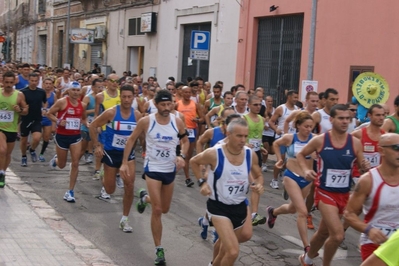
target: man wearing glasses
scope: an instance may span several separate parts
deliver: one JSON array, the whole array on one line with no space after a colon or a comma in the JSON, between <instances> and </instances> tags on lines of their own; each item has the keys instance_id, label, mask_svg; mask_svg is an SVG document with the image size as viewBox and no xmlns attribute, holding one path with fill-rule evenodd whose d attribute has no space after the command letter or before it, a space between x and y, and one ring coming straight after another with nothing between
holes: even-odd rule
<instances>
[{"instance_id":1,"label":"man wearing glasses","mask_svg":"<svg viewBox=\"0 0 399 266\"><path fill-rule=\"evenodd\" d=\"M366 260L378 247L392 236L394 232L399 230L399 203L397 195L399 194L399 135L395 133L388 133L383 135L378 143L378 151L381 157L381 163L375 168L361 176L351 197L346 208L345 215L346 221L356 230L362 233L360 238L362 261ZM358 216L363 209L364 222ZM374 108L376 111L380 108Z\"/></svg>"},{"instance_id":2,"label":"man wearing glasses","mask_svg":"<svg viewBox=\"0 0 399 266\"><path fill-rule=\"evenodd\" d=\"M115 74L110 74L107 79L105 83L107 88L102 92L97 94L95 101L96 102L95 107L95 118L99 115L106 110L111 108L116 105L120 104L120 94L118 82L120 78ZM96 164L94 178L98 178L100 175L101 161L96 159ZM116 183L118 188L123 188L124 186L123 182L118 173L116 179ZM110 199L110 195L106 193L104 187L102 187L100 197L104 199ZM103 145L101 137L101 132L100 135L100 141ZM105 126L101 128L105 131Z\"/></svg>"},{"instance_id":3,"label":"man wearing glasses","mask_svg":"<svg viewBox=\"0 0 399 266\"><path fill-rule=\"evenodd\" d=\"M349 193L351 186L351 172L355 160L361 164L361 168L365 171L371 167L368 161L364 159L361 141L346 132L351 118L347 105L337 104L330 110L330 120L332 127L330 131L312 138L312 140L297 154L297 159L300 166L304 171L304 176L307 181L316 181L315 198L315 206L319 209L322 218L318 230L313 236L310 242L310 249L304 254L299 256L299 260L302 266L313 265L313 259L318 256L319 249L324 245L323 265L330 265L336 251L344 238L344 227L341 221L341 218L349 198ZM317 172L309 168L305 158L316 151L319 162Z\"/></svg>"},{"instance_id":4,"label":"man wearing glasses","mask_svg":"<svg viewBox=\"0 0 399 266\"><path fill-rule=\"evenodd\" d=\"M358 126L359 122L357 119L357 104L355 104L351 102L350 102L347 104L351 113L352 120L351 121L348 127L347 133L352 133L355 129Z\"/></svg>"}]
</instances>

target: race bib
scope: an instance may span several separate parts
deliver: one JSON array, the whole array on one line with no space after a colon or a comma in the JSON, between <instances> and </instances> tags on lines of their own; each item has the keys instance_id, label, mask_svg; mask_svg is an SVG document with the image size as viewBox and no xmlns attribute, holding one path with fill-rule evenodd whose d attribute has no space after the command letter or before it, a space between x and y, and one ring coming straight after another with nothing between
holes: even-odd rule
<instances>
[{"instance_id":1,"label":"race bib","mask_svg":"<svg viewBox=\"0 0 399 266\"><path fill-rule=\"evenodd\" d=\"M364 158L368 161L369 161L371 167L375 167L379 165L380 163L380 153L376 152L374 153L364 153Z\"/></svg>"},{"instance_id":2,"label":"race bib","mask_svg":"<svg viewBox=\"0 0 399 266\"><path fill-rule=\"evenodd\" d=\"M114 134L112 142L112 147L124 149L126 145L127 140L129 136L130 135L122 135Z\"/></svg>"},{"instance_id":3,"label":"race bib","mask_svg":"<svg viewBox=\"0 0 399 266\"><path fill-rule=\"evenodd\" d=\"M155 146L157 147L152 148L151 154L154 159L155 157L155 160L168 161L174 160L173 159L172 155L172 151L170 148L159 146Z\"/></svg>"},{"instance_id":4,"label":"race bib","mask_svg":"<svg viewBox=\"0 0 399 266\"><path fill-rule=\"evenodd\" d=\"M350 174L351 170L331 169L327 169L326 183L326 187L337 188L348 188L350 183Z\"/></svg>"},{"instance_id":5,"label":"race bib","mask_svg":"<svg viewBox=\"0 0 399 266\"><path fill-rule=\"evenodd\" d=\"M386 225L377 224L373 224L373 227L378 229L382 231L382 233L384 233L388 238L399 229L397 228L390 227Z\"/></svg>"},{"instance_id":6,"label":"race bib","mask_svg":"<svg viewBox=\"0 0 399 266\"><path fill-rule=\"evenodd\" d=\"M195 130L193 129L187 129L188 134L188 138L195 138Z\"/></svg>"},{"instance_id":7,"label":"race bib","mask_svg":"<svg viewBox=\"0 0 399 266\"><path fill-rule=\"evenodd\" d=\"M303 148L306 144L307 143L301 143L295 142L294 145L294 154L297 155Z\"/></svg>"},{"instance_id":8,"label":"race bib","mask_svg":"<svg viewBox=\"0 0 399 266\"><path fill-rule=\"evenodd\" d=\"M233 180L235 181L231 181L223 186L223 195L227 197L232 197L234 198L238 196L245 196L248 192L248 184L249 183L236 180L238 181Z\"/></svg>"},{"instance_id":9,"label":"race bib","mask_svg":"<svg viewBox=\"0 0 399 266\"><path fill-rule=\"evenodd\" d=\"M14 120L14 112L12 111L0 110L0 122L13 122Z\"/></svg>"},{"instance_id":10,"label":"race bib","mask_svg":"<svg viewBox=\"0 0 399 266\"><path fill-rule=\"evenodd\" d=\"M68 130L80 130L80 118L66 118L66 123L65 128Z\"/></svg>"},{"instance_id":11,"label":"race bib","mask_svg":"<svg viewBox=\"0 0 399 266\"><path fill-rule=\"evenodd\" d=\"M249 144L253 145L252 149L254 150L252 151L256 151L255 152L260 150L261 146L261 139L249 139Z\"/></svg>"}]
</instances>

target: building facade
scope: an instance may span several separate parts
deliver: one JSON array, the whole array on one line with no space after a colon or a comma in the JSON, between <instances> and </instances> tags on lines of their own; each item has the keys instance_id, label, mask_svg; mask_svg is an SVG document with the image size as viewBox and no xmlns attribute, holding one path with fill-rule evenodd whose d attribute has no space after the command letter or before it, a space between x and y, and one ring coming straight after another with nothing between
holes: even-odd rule
<instances>
[{"instance_id":1,"label":"building facade","mask_svg":"<svg viewBox=\"0 0 399 266\"><path fill-rule=\"evenodd\" d=\"M398 80L396 59L399 52L396 47L399 40L397 23L399 19L394 14L399 2L392 0L388 0L382 5L377 5L372 1L355 0L351 1L339 0L335 1L318 1L317 7L316 28L314 56L313 79L318 81L318 90L322 91L328 88L336 88L340 94L340 102L345 103L351 99L352 95L351 87L354 80L361 72L372 71L384 76L390 86L391 99L388 103L392 106L392 99L398 95ZM278 100L282 98L281 94L284 89L291 89L300 90L302 80L306 80L308 76L308 65L312 11L312 0L297 1L283 0L241 0L236 75L236 82L252 87L263 86L268 94L273 95ZM374 14L370 20L367 14Z\"/></svg>"}]
</instances>

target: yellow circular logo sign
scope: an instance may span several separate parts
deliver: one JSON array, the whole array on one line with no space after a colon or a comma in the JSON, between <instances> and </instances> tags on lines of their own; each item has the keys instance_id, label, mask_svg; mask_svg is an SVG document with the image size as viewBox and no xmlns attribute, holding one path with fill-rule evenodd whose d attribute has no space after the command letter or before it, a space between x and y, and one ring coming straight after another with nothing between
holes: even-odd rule
<instances>
[{"instance_id":1,"label":"yellow circular logo sign","mask_svg":"<svg viewBox=\"0 0 399 266\"><path fill-rule=\"evenodd\" d=\"M389 85L383 77L378 74L371 72L364 72L357 77L352 86L352 91L354 96L358 101L362 105L367 108L374 104L381 104L386 103L389 97Z\"/></svg>"}]
</instances>

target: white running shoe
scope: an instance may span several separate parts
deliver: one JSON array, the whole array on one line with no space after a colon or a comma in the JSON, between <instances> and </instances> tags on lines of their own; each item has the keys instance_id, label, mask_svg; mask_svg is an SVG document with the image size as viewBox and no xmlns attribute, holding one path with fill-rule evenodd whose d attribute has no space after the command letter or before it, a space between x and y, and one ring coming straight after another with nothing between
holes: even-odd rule
<instances>
[{"instance_id":1,"label":"white running shoe","mask_svg":"<svg viewBox=\"0 0 399 266\"><path fill-rule=\"evenodd\" d=\"M266 164L263 164L262 166L262 170L263 172L267 172L268 170L268 168Z\"/></svg>"},{"instance_id":2,"label":"white running shoe","mask_svg":"<svg viewBox=\"0 0 399 266\"><path fill-rule=\"evenodd\" d=\"M120 223L119 227L123 232L130 233L133 231L132 227L128 224L128 220L126 219L127 220L122 220Z\"/></svg>"},{"instance_id":3,"label":"white running shoe","mask_svg":"<svg viewBox=\"0 0 399 266\"><path fill-rule=\"evenodd\" d=\"M100 198L105 199L111 199L111 197L106 191L104 187L102 187L100 194Z\"/></svg>"},{"instance_id":4,"label":"white running shoe","mask_svg":"<svg viewBox=\"0 0 399 266\"><path fill-rule=\"evenodd\" d=\"M49 165L51 169L55 170L57 165L56 163L57 155L54 155L52 159L50 160Z\"/></svg>"},{"instance_id":5,"label":"white running shoe","mask_svg":"<svg viewBox=\"0 0 399 266\"><path fill-rule=\"evenodd\" d=\"M275 180L273 179L270 184L270 187L274 189L279 189L279 185L278 180Z\"/></svg>"},{"instance_id":6,"label":"white running shoe","mask_svg":"<svg viewBox=\"0 0 399 266\"><path fill-rule=\"evenodd\" d=\"M116 176L116 184L118 188L124 188L124 183L122 179L118 173Z\"/></svg>"},{"instance_id":7,"label":"white running shoe","mask_svg":"<svg viewBox=\"0 0 399 266\"><path fill-rule=\"evenodd\" d=\"M72 191L68 190L64 195L64 200L66 200L68 202L74 203L75 201L74 195L74 191Z\"/></svg>"}]
</instances>

